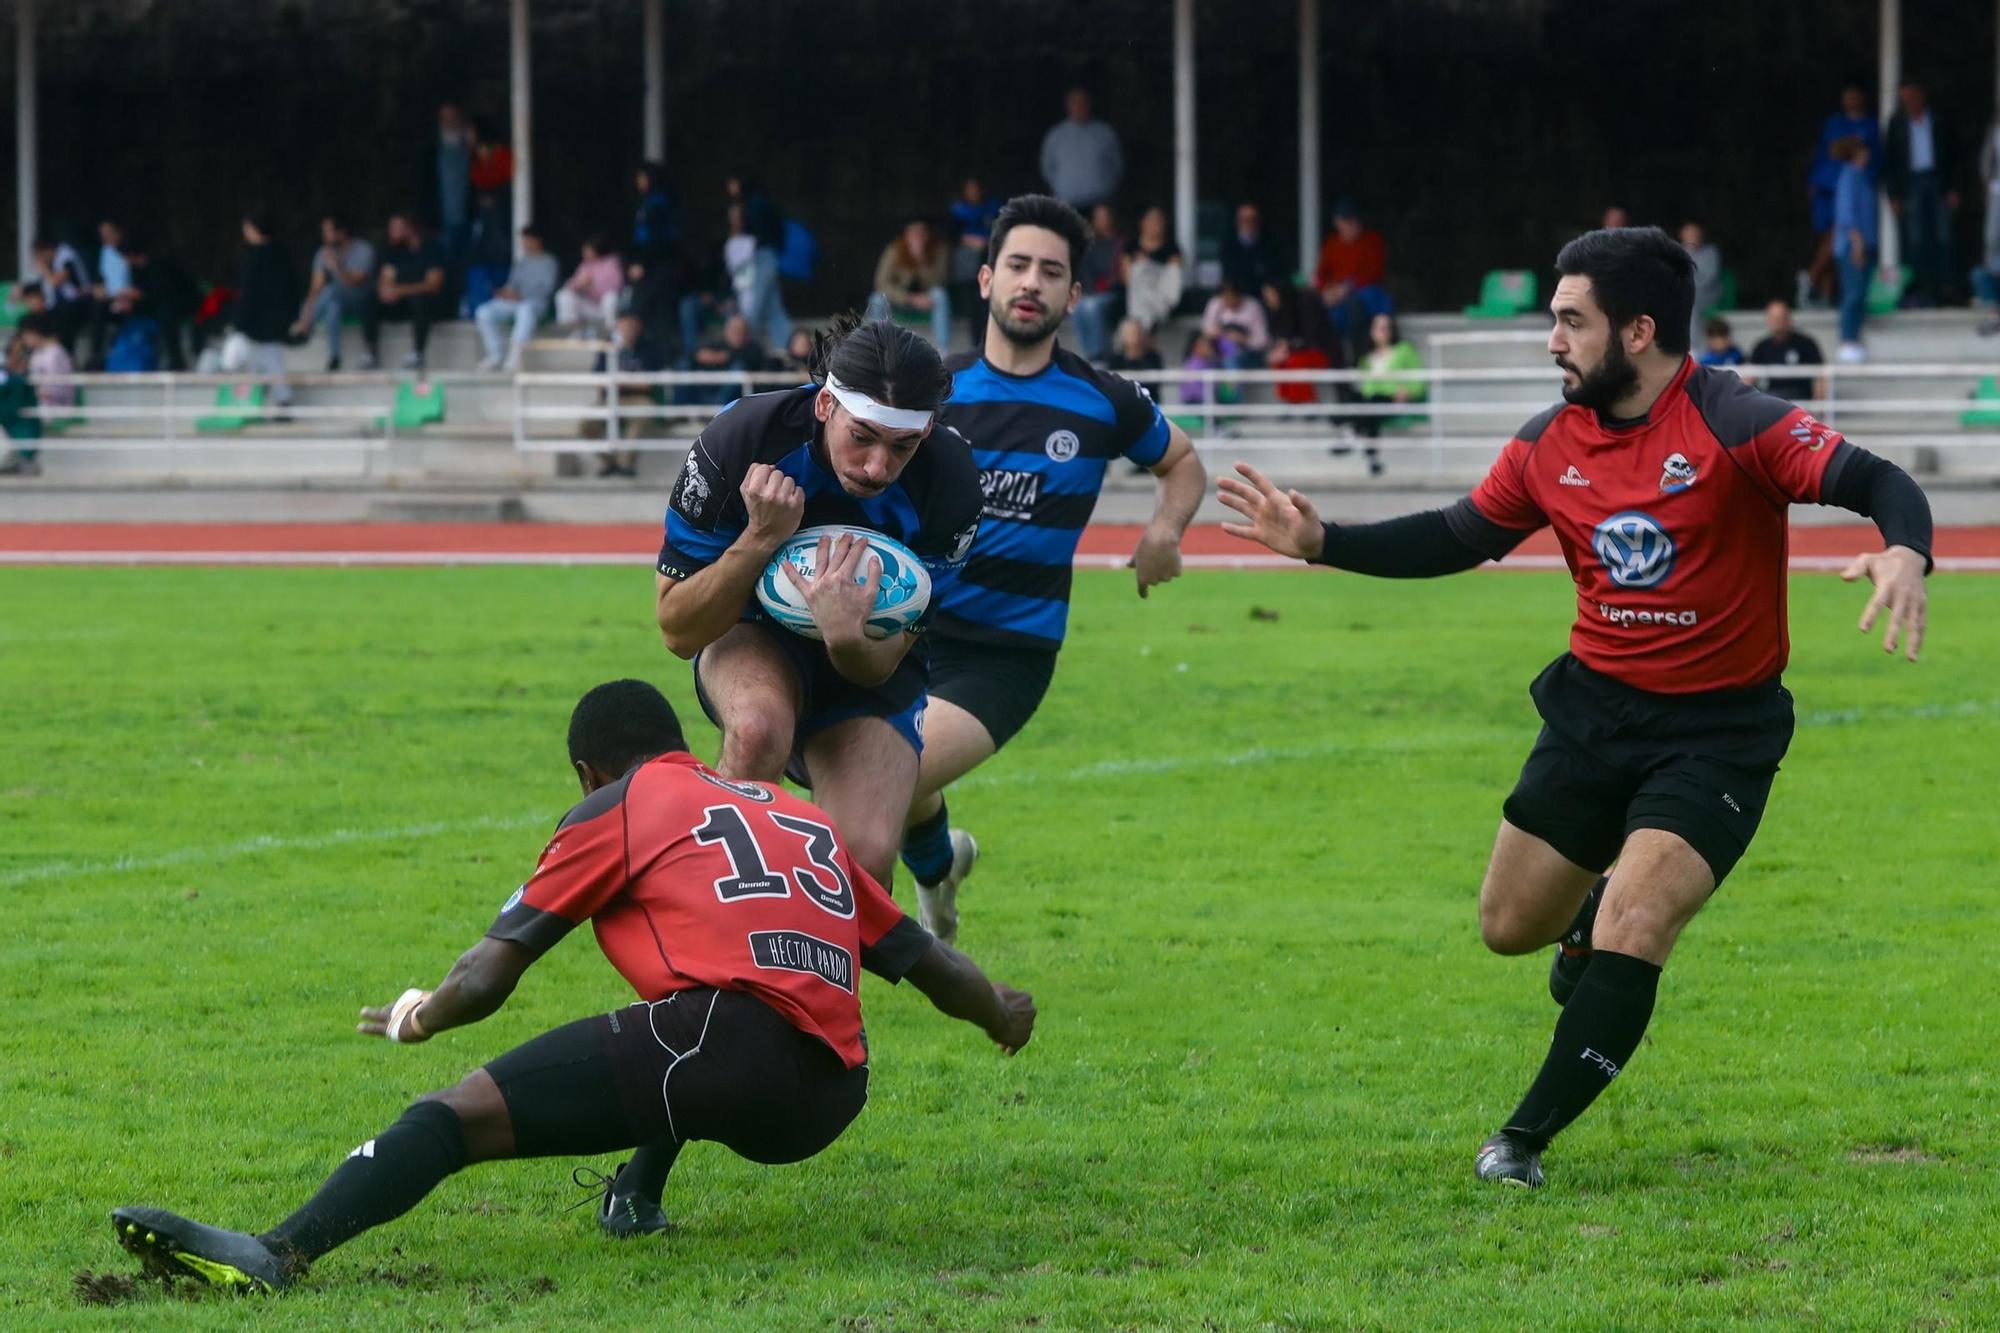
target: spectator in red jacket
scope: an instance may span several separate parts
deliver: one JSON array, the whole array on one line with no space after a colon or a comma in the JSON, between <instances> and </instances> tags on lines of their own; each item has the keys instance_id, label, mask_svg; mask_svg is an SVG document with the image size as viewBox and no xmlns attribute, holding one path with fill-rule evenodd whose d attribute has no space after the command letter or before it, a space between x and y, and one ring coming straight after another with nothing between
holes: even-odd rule
<instances>
[{"instance_id":1,"label":"spectator in red jacket","mask_svg":"<svg viewBox=\"0 0 2000 1333\"><path fill-rule=\"evenodd\" d=\"M1380 232L1365 226L1352 202L1341 201L1334 208L1334 229L1323 242L1315 272L1315 282L1337 329L1350 340L1363 336L1373 315L1393 309L1386 288L1386 244Z\"/></svg>"}]
</instances>

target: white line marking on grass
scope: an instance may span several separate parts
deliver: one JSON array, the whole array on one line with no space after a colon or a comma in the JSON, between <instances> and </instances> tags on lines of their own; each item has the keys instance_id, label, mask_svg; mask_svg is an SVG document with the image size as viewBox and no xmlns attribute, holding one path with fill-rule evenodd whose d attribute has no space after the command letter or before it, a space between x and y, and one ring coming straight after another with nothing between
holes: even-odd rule
<instances>
[{"instance_id":1,"label":"white line marking on grass","mask_svg":"<svg viewBox=\"0 0 2000 1333\"><path fill-rule=\"evenodd\" d=\"M258 567L625 566L651 562L653 557L644 553L441 551L277 551L101 550L51 551L0 550L0 566L159 566ZM1306 569L1304 563L1270 553L1225 554L1186 554L1183 567L1198 570ZM1485 571L1554 571L1567 569L1559 555L1511 555L1503 563L1478 566ZM1936 559L1936 569L1948 572L2000 572L2000 556L1947 556ZM1793 555L1789 567L1796 572L1836 572L1846 567L1852 557ZM1088 554L1075 557L1075 566L1085 569L1125 569L1128 556Z\"/></svg>"},{"instance_id":2,"label":"white line marking on grass","mask_svg":"<svg viewBox=\"0 0 2000 1333\"><path fill-rule=\"evenodd\" d=\"M263 835L230 844L188 847L150 856L127 856L95 860L68 860L40 862L0 873L0 888L68 876L154 871L192 865L209 865L270 851L312 851L353 844L397 841L493 830L507 830L543 824L553 827L557 817L545 812L533 815L487 816L472 819L369 829L342 828L319 834L293 836Z\"/></svg>"}]
</instances>

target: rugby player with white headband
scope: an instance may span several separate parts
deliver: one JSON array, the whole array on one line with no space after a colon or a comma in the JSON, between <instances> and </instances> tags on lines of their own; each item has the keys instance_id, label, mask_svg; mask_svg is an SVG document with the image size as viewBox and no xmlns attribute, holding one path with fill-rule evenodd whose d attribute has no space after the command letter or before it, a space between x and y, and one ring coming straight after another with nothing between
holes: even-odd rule
<instances>
[{"instance_id":1,"label":"rugby player with white headband","mask_svg":"<svg viewBox=\"0 0 2000 1333\"><path fill-rule=\"evenodd\" d=\"M929 569L936 606L966 559L980 518L981 492L970 448L956 433L933 425L951 383L938 352L920 336L893 323L847 317L819 336L812 359L812 385L742 397L716 415L693 445L672 494L657 569L657 620L668 649L694 661L698 698L723 735L718 769L728 777L773 782L788 773L810 786L860 864L885 885L890 881L921 751L928 654L916 647L929 617L880 641L863 634L880 581L880 568L860 539L822 543L812 577L799 580L823 643L789 632L771 621L754 596L754 585L782 544L802 528L834 523L879 531L909 547Z\"/></svg>"}]
</instances>

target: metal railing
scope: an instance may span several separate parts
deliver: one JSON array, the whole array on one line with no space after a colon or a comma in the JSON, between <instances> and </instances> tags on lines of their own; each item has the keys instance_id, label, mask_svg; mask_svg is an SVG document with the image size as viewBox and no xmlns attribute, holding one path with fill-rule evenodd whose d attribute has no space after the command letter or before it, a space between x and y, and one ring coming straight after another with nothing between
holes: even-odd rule
<instances>
[{"instance_id":1,"label":"metal railing","mask_svg":"<svg viewBox=\"0 0 2000 1333\"><path fill-rule=\"evenodd\" d=\"M1317 449L1345 441L1347 429L1368 417L1392 423L1374 446L1408 455L1428 448L1435 469L1447 448L1495 450L1507 432L1557 397L1556 376L1547 366L1460 368L1443 365L1453 348L1475 343L1540 343L1545 335L1527 330L1434 334L1428 339L1433 365L1405 372L1379 373L1362 370L1166 369L1135 374L1202 449L1247 452ZM296 450L351 450L361 471L399 441L395 404L406 374L369 372L346 374L76 374L42 379L80 387L83 404L27 410L65 425L38 443L47 451L121 451L164 455L170 473L186 450L273 458ZM798 371L676 371L637 373L613 370L496 374L446 371L422 380L442 387L475 386L490 391L484 423L495 443L507 437L521 456L684 450L720 405L675 399L728 396L801 383ZM2000 430L1962 424L1961 413L1988 406L1964 391L1990 369L1985 362L1734 367L1745 379L1823 380L1826 393L1799 403L1835 428L1888 431L1896 444L1941 450L2000 446ZM205 431L196 424L221 412L214 401L218 387L282 383L300 396L290 406L242 407L240 427ZM1341 401L1340 390L1368 382L1400 382L1419 387L1422 396L1394 404ZM1278 386L1311 387L1313 401L1289 403L1275 396ZM1864 395L1868 385L1909 386L1881 397ZM317 389L337 389L346 401L314 400ZM1501 388L1533 388L1534 394L1494 395ZM1925 389L1947 381L1959 382L1950 391Z\"/></svg>"}]
</instances>

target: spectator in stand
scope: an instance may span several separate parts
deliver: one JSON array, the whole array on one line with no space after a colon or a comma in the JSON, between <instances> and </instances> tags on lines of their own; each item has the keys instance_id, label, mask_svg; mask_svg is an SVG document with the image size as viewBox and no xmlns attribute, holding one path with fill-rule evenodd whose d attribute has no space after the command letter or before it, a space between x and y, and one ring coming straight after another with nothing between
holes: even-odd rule
<instances>
[{"instance_id":1,"label":"spectator in stand","mask_svg":"<svg viewBox=\"0 0 2000 1333\"><path fill-rule=\"evenodd\" d=\"M1114 198L1124 171L1122 146L1115 130L1105 122L1093 118L1090 94L1082 87L1073 87L1065 96L1066 118L1046 132L1040 148L1040 171L1052 194L1081 211Z\"/></svg>"},{"instance_id":2,"label":"spectator in stand","mask_svg":"<svg viewBox=\"0 0 2000 1333\"><path fill-rule=\"evenodd\" d=\"M1867 352L1860 338L1870 280L1878 248L1878 218L1873 179L1868 170L1871 158L1865 141L1852 136L1834 144L1835 159L1843 164L1837 187L1834 219L1840 278L1840 347L1836 356L1843 363L1866 362Z\"/></svg>"},{"instance_id":3,"label":"spectator in stand","mask_svg":"<svg viewBox=\"0 0 2000 1333\"><path fill-rule=\"evenodd\" d=\"M1981 262L1972 270L1971 279L1977 301L1987 307L1987 317L1978 328L1979 336L1992 336L2000 331L2000 114L1996 114L1982 141L1978 160L1980 176L1986 191L1985 213Z\"/></svg>"},{"instance_id":4,"label":"spectator in stand","mask_svg":"<svg viewBox=\"0 0 2000 1333\"><path fill-rule=\"evenodd\" d=\"M611 355L620 374L648 374L662 369L664 363L659 359L656 340L648 338L642 321L637 315L627 312L614 317ZM599 477L637 477L637 450L613 450L600 455ZM652 386L643 383L618 385L615 401L620 408L653 407ZM658 434L663 424L656 418L620 414L619 431L620 437L644 437ZM604 421L593 419L584 423L584 435L589 438L604 438L608 432ZM606 369L605 355L600 353L592 369L599 371Z\"/></svg>"},{"instance_id":5,"label":"spectator in stand","mask_svg":"<svg viewBox=\"0 0 2000 1333\"><path fill-rule=\"evenodd\" d=\"M1679 231L1679 241L1692 257L1695 265L1695 293L1691 329L1691 342L1699 343L1707 313L1719 307L1723 298L1722 279L1723 260L1718 246L1707 239L1702 223L1690 220L1683 223Z\"/></svg>"},{"instance_id":6,"label":"spectator in stand","mask_svg":"<svg viewBox=\"0 0 2000 1333\"><path fill-rule=\"evenodd\" d=\"M74 373L74 364L60 337L58 326L50 312L39 312L26 317L21 321L19 338L25 359L22 369L33 378L33 401L46 415L52 410L74 407L77 401L77 385L60 381ZM0 466L0 473L29 476L40 475L37 448L15 449ZM43 417L34 419L34 429L23 434L23 438L39 438L44 430ZM18 373L10 362L9 372Z\"/></svg>"},{"instance_id":7,"label":"spectator in stand","mask_svg":"<svg viewBox=\"0 0 2000 1333\"><path fill-rule=\"evenodd\" d=\"M993 225L999 211L999 203L988 198L981 181L975 177L967 177L962 183L959 197L950 205L949 214L956 236L948 269L948 278L954 306L967 311L970 346L976 349L984 346L988 304L978 296L978 272L985 263Z\"/></svg>"},{"instance_id":8,"label":"spectator in stand","mask_svg":"<svg viewBox=\"0 0 2000 1333\"><path fill-rule=\"evenodd\" d=\"M546 251L545 240L538 227L527 225L519 230L521 254L511 267L505 284L475 312L475 323L487 354L478 368L484 372L502 368L511 372L519 369L520 350L548 312L561 278L556 259ZM503 327L511 323L513 336L503 352Z\"/></svg>"},{"instance_id":9,"label":"spectator in stand","mask_svg":"<svg viewBox=\"0 0 2000 1333\"><path fill-rule=\"evenodd\" d=\"M781 364L773 368L806 374L810 373L815 341L812 331L803 327L795 328L785 349Z\"/></svg>"},{"instance_id":10,"label":"spectator in stand","mask_svg":"<svg viewBox=\"0 0 2000 1333\"><path fill-rule=\"evenodd\" d=\"M1128 317L1119 324L1113 349L1107 363L1107 368L1141 382L1150 394L1158 398L1158 383L1145 380L1144 372L1163 370L1163 362L1150 332L1138 318Z\"/></svg>"},{"instance_id":11,"label":"spectator in stand","mask_svg":"<svg viewBox=\"0 0 2000 1333\"><path fill-rule=\"evenodd\" d=\"M1831 152L1833 144L1843 138L1858 137L1869 147L1872 163L1881 161L1880 126L1869 111L1866 92L1859 81L1849 79L1841 88L1838 108L1825 118L1809 172L1808 188L1816 247L1800 291L1801 300L1814 295L1830 300L1836 296L1838 283L1833 224L1834 197L1841 169Z\"/></svg>"},{"instance_id":12,"label":"spectator in stand","mask_svg":"<svg viewBox=\"0 0 2000 1333\"><path fill-rule=\"evenodd\" d=\"M123 252L124 227L114 220L106 219L98 224L97 233L100 242L96 266L96 278L91 288L93 306L90 322L92 337L87 369L102 370L109 347L109 339L117 320L114 305L125 293L132 291L130 265Z\"/></svg>"},{"instance_id":13,"label":"spectator in stand","mask_svg":"<svg viewBox=\"0 0 2000 1333\"><path fill-rule=\"evenodd\" d=\"M1599 225L1601 229L1616 229L1628 227L1630 223L1628 211L1621 205L1613 204L1606 207L1601 217Z\"/></svg>"},{"instance_id":14,"label":"spectator in stand","mask_svg":"<svg viewBox=\"0 0 2000 1333\"><path fill-rule=\"evenodd\" d=\"M470 123L469 147L470 157L467 174L470 190L473 195L502 195L510 192L516 169L514 156L509 145L497 137L488 121L475 117Z\"/></svg>"},{"instance_id":15,"label":"spectator in stand","mask_svg":"<svg viewBox=\"0 0 2000 1333\"><path fill-rule=\"evenodd\" d=\"M931 325L931 339L941 352L949 349L950 330L950 298L944 286L948 256L945 247L934 237L929 223L921 218L910 219L880 255L874 277L874 290L869 299L867 310L869 319L906 319L927 314Z\"/></svg>"},{"instance_id":16,"label":"spectator in stand","mask_svg":"<svg viewBox=\"0 0 2000 1333\"><path fill-rule=\"evenodd\" d=\"M34 239L32 247L33 274L24 281L23 288L33 287L41 292L45 311L50 314L64 343L73 349L76 337L91 314L90 284L87 270L81 257L73 247L43 233Z\"/></svg>"},{"instance_id":17,"label":"spectator in stand","mask_svg":"<svg viewBox=\"0 0 2000 1333\"><path fill-rule=\"evenodd\" d=\"M1283 342L1289 351L1313 351L1324 359L1327 368L1347 364L1345 350L1332 318L1318 291L1292 283L1282 284L1272 281L1266 283L1260 293L1265 308L1274 345ZM1279 360L1274 349L1273 361Z\"/></svg>"},{"instance_id":18,"label":"spectator in stand","mask_svg":"<svg viewBox=\"0 0 2000 1333\"><path fill-rule=\"evenodd\" d=\"M756 325L749 312L754 306L754 295L757 279L756 262L759 246L755 236L749 232L746 208L740 204L730 204L726 210L725 222L726 234L722 250L722 265L728 276L729 295L724 313L742 313Z\"/></svg>"},{"instance_id":19,"label":"spectator in stand","mask_svg":"<svg viewBox=\"0 0 2000 1333\"><path fill-rule=\"evenodd\" d=\"M1205 306L1202 319L1201 331L1214 340L1223 364L1232 369L1254 369L1262 366L1271 342L1268 320L1262 302L1247 296L1233 277L1225 273L1218 291Z\"/></svg>"},{"instance_id":20,"label":"spectator in stand","mask_svg":"<svg viewBox=\"0 0 2000 1333\"><path fill-rule=\"evenodd\" d=\"M1122 238L1118 232L1115 213L1110 205L1101 203L1091 210L1091 235L1076 275L1082 291L1072 314L1079 350L1088 361L1100 362L1109 354L1112 320L1120 315L1125 296L1121 278Z\"/></svg>"},{"instance_id":21,"label":"spectator in stand","mask_svg":"<svg viewBox=\"0 0 2000 1333\"><path fill-rule=\"evenodd\" d=\"M379 323L384 320L407 320L412 326L413 351L404 358L403 368L420 370L424 367L431 324L444 316L446 308L446 258L438 242L426 236L417 220L406 213L389 218L385 259L380 271L372 316L364 312L364 336L371 347L379 346Z\"/></svg>"},{"instance_id":22,"label":"spectator in stand","mask_svg":"<svg viewBox=\"0 0 2000 1333\"><path fill-rule=\"evenodd\" d=\"M472 151L474 132L461 107L454 103L440 104L437 114L437 133L433 157L438 206L437 212L444 252L448 258L455 259L463 253L468 242L470 222Z\"/></svg>"},{"instance_id":23,"label":"spectator in stand","mask_svg":"<svg viewBox=\"0 0 2000 1333\"><path fill-rule=\"evenodd\" d=\"M1398 404L1417 404L1427 400L1427 385L1422 379L1409 377L1406 372L1423 370L1423 361L1414 344L1403 338L1393 313L1379 313L1370 321L1370 348L1363 356L1358 367L1370 376L1360 382L1357 402L1379 409ZM1367 441L1376 441L1391 415L1385 411L1353 414L1352 429ZM1370 476L1380 476L1383 470L1378 447L1371 443L1362 447ZM1335 446L1334 454L1347 453L1345 446Z\"/></svg>"},{"instance_id":24,"label":"spectator in stand","mask_svg":"<svg viewBox=\"0 0 2000 1333\"><path fill-rule=\"evenodd\" d=\"M1783 300L1774 300L1767 305L1765 312L1767 335L1754 345L1748 357L1749 364L1760 366L1817 366L1823 364L1824 358L1816 341L1795 328L1791 306ZM1824 396L1824 387L1811 376L1797 377L1773 377L1765 380L1758 386L1769 393L1796 403Z\"/></svg>"},{"instance_id":25,"label":"spectator in stand","mask_svg":"<svg viewBox=\"0 0 2000 1333\"><path fill-rule=\"evenodd\" d=\"M748 319L739 313L730 315L724 322L720 341L703 345L695 351L693 368L697 370L752 373L764 370L768 364L763 350L755 340ZM726 405L734 401L747 390L739 383L685 386L681 402Z\"/></svg>"},{"instance_id":26,"label":"spectator in stand","mask_svg":"<svg viewBox=\"0 0 2000 1333\"><path fill-rule=\"evenodd\" d=\"M750 176L738 175L726 179L724 189L732 207L742 209L742 226L752 241L747 283L735 278L737 270L732 264L732 277L738 293L738 307L753 329L762 333L766 346L780 347L790 340L791 322L784 304L780 280L779 257L784 244L784 216L770 197Z\"/></svg>"},{"instance_id":27,"label":"spectator in stand","mask_svg":"<svg viewBox=\"0 0 2000 1333\"><path fill-rule=\"evenodd\" d=\"M296 277L284 252L273 239L273 230L268 216L253 212L245 216L240 227L246 248L239 272L236 304L231 316L232 327L248 341L248 353L242 369L254 375L278 377L270 383L269 400L282 410L292 401L291 386L283 379L286 349L300 298Z\"/></svg>"},{"instance_id":28,"label":"spectator in stand","mask_svg":"<svg viewBox=\"0 0 2000 1333\"><path fill-rule=\"evenodd\" d=\"M309 338L313 327L324 326L327 340L327 373L338 371L342 365L343 322L352 315L367 329L374 324L369 312L374 303L378 267L375 249L367 240L355 236L343 217L329 216L320 221L321 244L314 257L305 301L290 331L295 339ZM379 350L373 337L367 337L361 370L370 371L379 368Z\"/></svg>"},{"instance_id":29,"label":"spectator in stand","mask_svg":"<svg viewBox=\"0 0 2000 1333\"><path fill-rule=\"evenodd\" d=\"M1124 259L1127 316L1137 320L1149 335L1162 326L1179 306L1185 292L1185 266L1183 257L1171 234L1166 210L1154 205L1141 214L1137 233L1126 249Z\"/></svg>"},{"instance_id":30,"label":"spectator in stand","mask_svg":"<svg viewBox=\"0 0 2000 1333\"><path fill-rule=\"evenodd\" d=\"M29 321L42 319L47 312L38 311L23 318L15 335L6 341L4 359L0 359L0 431L10 441L36 441L42 438L44 428L39 415L30 415L29 410L39 405L36 388L30 377ZM0 476L36 476L40 474L39 452L33 443L14 443L0 462Z\"/></svg>"},{"instance_id":31,"label":"spectator in stand","mask_svg":"<svg viewBox=\"0 0 2000 1333\"><path fill-rule=\"evenodd\" d=\"M1181 368L1190 371L1212 371L1223 368L1223 359L1218 340L1203 330L1197 330L1190 335ZM1196 406L1211 402L1213 381L1190 379L1180 382L1178 395L1181 405Z\"/></svg>"},{"instance_id":32,"label":"spectator in stand","mask_svg":"<svg viewBox=\"0 0 2000 1333\"><path fill-rule=\"evenodd\" d=\"M663 166L656 162L645 162L636 169L634 180L638 200L632 230L631 243L625 256L629 266L645 267L669 263L677 257L680 241L680 230L677 199ZM645 274L632 275L628 269L628 275L636 281Z\"/></svg>"},{"instance_id":33,"label":"spectator in stand","mask_svg":"<svg viewBox=\"0 0 2000 1333\"><path fill-rule=\"evenodd\" d=\"M1959 188L1959 144L1954 121L1938 119L1921 85L1906 81L1899 89L1898 108L1887 124L1881 157L1883 180L1902 240L1902 256L1910 276L1902 304L1907 307L1927 307L1949 302L1956 277L1954 270L1954 219L1961 202Z\"/></svg>"},{"instance_id":34,"label":"spectator in stand","mask_svg":"<svg viewBox=\"0 0 2000 1333\"><path fill-rule=\"evenodd\" d=\"M1221 242L1219 257L1222 276L1233 280L1241 292L1259 292L1267 281L1280 280L1290 272L1280 265L1261 226L1261 212L1256 204L1244 202L1236 209L1234 231Z\"/></svg>"},{"instance_id":35,"label":"spectator in stand","mask_svg":"<svg viewBox=\"0 0 2000 1333\"><path fill-rule=\"evenodd\" d=\"M183 267L170 256L158 253L145 234L134 229L126 236L125 249L132 276L130 314L153 323L158 363L169 371L185 371L188 367L183 335L200 300L197 285Z\"/></svg>"},{"instance_id":36,"label":"spectator in stand","mask_svg":"<svg viewBox=\"0 0 2000 1333\"><path fill-rule=\"evenodd\" d=\"M1344 200L1333 207L1333 230L1322 241L1313 280L1338 332L1358 341L1373 316L1393 308L1386 287L1386 244L1380 232L1366 226L1352 203Z\"/></svg>"},{"instance_id":37,"label":"spectator in stand","mask_svg":"<svg viewBox=\"0 0 2000 1333\"><path fill-rule=\"evenodd\" d=\"M1696 356L1698 363L1705 366L1723 367L1742 365L1745 360L1743 352L1734 342L1731 326L1721 317L1711 317L1703 323L1703 346Z\"/></svg>"},{"instance_id":38,"label":"spectator in stand","mask_svg":"<svg viewBox=\"0 0 2000 1333\"><path fill-rule=\"evenodd\" d=\"M599 329L615 331L621 294L624 286L624 265L620 257L609 250L607 241L600 235L593 235L583 242L581 259L568 280L555 295L556 323L567 332L578 333Z\"/></svg>"},{"instance_id":39,"label":"spectator in stand","mask_svg":"<svg viewBox=\"0 0 2000 1333\"><path fill-rule=\"evenodd\" d=\"M1899 108L1889 121L1883 147L1882 179L1901 229L1903 258L1911 273L1904 303L1918 307L1944 303L1954 280L1952 255L1952 216L1961 201L1956 185L1959 158L1957 141L1951 124L1936 117L1920 84L1906 81L1899 90Z\"/></svg>"}]
</instances>

